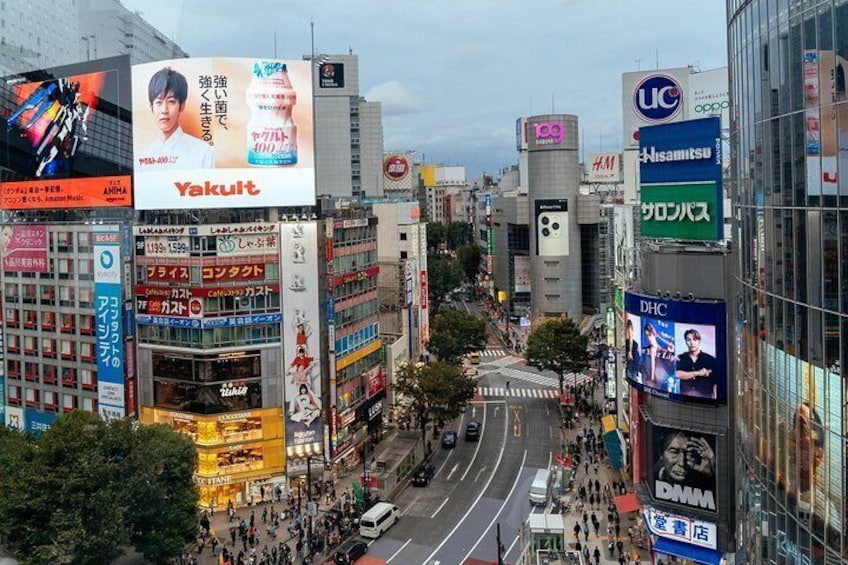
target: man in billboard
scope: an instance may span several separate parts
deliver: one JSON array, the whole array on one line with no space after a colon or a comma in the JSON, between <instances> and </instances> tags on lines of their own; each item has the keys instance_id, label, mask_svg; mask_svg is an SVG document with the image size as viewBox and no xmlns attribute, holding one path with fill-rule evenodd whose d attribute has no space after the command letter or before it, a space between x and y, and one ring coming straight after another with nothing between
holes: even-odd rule
<instances>
[{"instance_id":1,"label":"man in billboard","mask_svg":"<svg viewBox=\"0 0 848 565\"><path fill-rule=\"evenodd\" d=\"M639 345L634 328L633 317L628 314L625 324L625 339L626 361L626 377L632 381L642 383L638 378L638 373L640 357Z\"/></svg>"},{"instance_id":2,"label":"man in billboard","mask_svg":"<svg viewBox=\"0 0 848 565\"><path fill-rule=\"evenodd\" d=\"M715 452L706 436L682 430L668 429L655 427L654 432L657 436L653 444L660 447L660 456L654 467L655 480L654 485L656 498L709 510L715 510L716 463Z\"/></svg>"},{"instance_id":3,"label":"man in billboard","mask_svg":"<svg viewBox=\"0 0 848 565\"><path fill-rule=\"evenodd\" d=\"M688 350L677 357L677 364L676 375L680 382L680 393L684 395L709 398L716 398L717 394L714 376L716 365L715 357L701 350L701 332L691 327L683 334Z\"/></svg>"},{"instance_id":4,"label":"man in billboard","mask_svg":"<svg viewBox=\"0 0 848 565\"><path fill-rule=\"evenodd\" d=\"M140 170L172 170L209 169L214 168L214 153L208 144L184 132L180 124L180 119L185 107L188 94L188 85L185 76L167 66L154 74L149 81L148 96L151 109L158 131L157 137L136 160L136 167Z\"/></svg>"}]
</instances>

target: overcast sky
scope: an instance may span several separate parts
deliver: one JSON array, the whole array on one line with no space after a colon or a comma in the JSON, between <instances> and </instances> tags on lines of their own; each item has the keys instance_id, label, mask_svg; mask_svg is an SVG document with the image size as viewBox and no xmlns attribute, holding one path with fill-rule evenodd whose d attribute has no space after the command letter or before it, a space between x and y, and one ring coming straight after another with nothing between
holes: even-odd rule
<instances>
[{"instance_id":1,"label":"overcast sky","mask_svg":"<svg viewBox=\"0 0 848 565\"><path fill-rule=\"evenodd\" d=\"M621 73L632 71L692 65L706 70L726 65L725 0L307 0L122 0L127 9L140 11L144 18L194 56L272 57L276 32L278 57L299 59L311 51L310 20L314 21L315 53L340 54L351 50L360 57L360 96L383 103L384 149L421 151L428 162L465 166L469 180L485 171L494 175L516 161L514 128L516 117L552 112L578 115L583 152L618 150L622 144Z\"/></svg>"}]
</instances>

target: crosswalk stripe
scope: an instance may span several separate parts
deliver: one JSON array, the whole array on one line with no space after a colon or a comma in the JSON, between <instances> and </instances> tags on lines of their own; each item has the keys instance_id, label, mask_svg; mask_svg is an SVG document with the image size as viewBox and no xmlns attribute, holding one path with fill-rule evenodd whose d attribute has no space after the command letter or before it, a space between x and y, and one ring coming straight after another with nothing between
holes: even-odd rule
<instances>
[{"instance_id":1,"label":"crosswalk stripe","mask_svg":"<svg viewBox=\"0 0 848 565\"><path fill-rule=\"evenodd\" d=\"M540 398L544 399L551 398L556 398L558 395L558 390L553 388L542 389L532 388L513 388L507 389L500 387L478 387L476 391L478 395L485 397L506 397L529 398Z\"/></svg>"}]
</instances>

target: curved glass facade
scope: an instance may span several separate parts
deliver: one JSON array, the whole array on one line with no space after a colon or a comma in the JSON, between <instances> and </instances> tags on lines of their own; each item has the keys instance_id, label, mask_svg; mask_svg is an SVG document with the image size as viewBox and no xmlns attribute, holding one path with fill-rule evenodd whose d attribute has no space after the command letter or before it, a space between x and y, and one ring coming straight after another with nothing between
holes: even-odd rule
<instances>
[{"instance_id":1,"label":"curved glass facade","mask_svg":"<svg viewBox=\"0 0 848 565\"><path fill-rule=\"evenodd\" d=\"M848 0L727 0L731 89L731 143L734 226L734 246L738 253L735 356L738 466L737 563L844 563L848 560L846 458L846 348L848 344L848 101L845 94L848 71Z\"/></svg>"}]
</instances>

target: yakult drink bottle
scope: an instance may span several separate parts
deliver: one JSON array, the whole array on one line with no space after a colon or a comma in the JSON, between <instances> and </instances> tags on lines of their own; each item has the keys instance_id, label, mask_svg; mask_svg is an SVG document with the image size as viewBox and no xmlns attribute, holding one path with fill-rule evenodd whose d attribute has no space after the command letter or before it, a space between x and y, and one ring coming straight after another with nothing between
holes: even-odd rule
<instances>
[{"instance_id":1,"label":"yakult drink bottle","mask_svg":"<svg viewBox=\"0 0 848 565\"><path fill-rule=\"evenodd\" d=\"M246 91L246 102L252 114L247 125L247 164L257 166L271 166L292 165L297 163L297 127L293 120L293 108L296 103L296 93L292 86L285 63L276 61L262 61L254 63L251 82Z\"/></svg>"}]
</instances>

